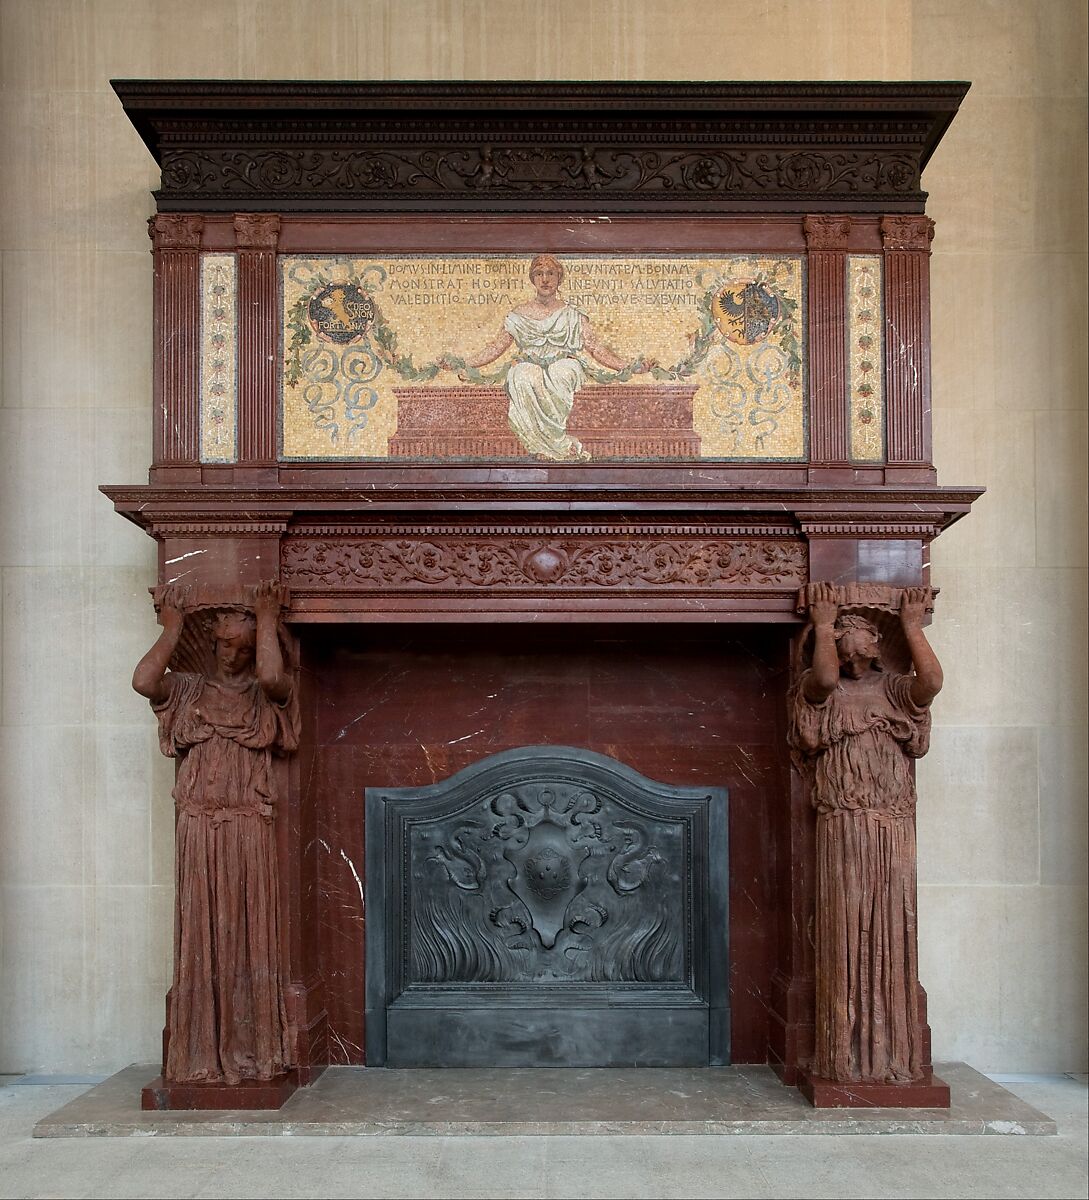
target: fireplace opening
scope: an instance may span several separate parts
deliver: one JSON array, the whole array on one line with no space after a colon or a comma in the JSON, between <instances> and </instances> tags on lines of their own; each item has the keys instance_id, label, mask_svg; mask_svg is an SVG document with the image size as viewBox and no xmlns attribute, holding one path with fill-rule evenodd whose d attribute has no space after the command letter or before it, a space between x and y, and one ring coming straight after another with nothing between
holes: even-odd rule
<instances>
[{"instance_id":1,"label":"fireplace opening","mask_svg":"<svg viewBox=\"0 0 1089 1200\"><path fill-rule=\"evenodd\" d=\"M784 724L790 629L783 626L663 625L302 627L300 637L308 726L299 760L302 819L316 848L316 887L304 896L302 922L313 938L333 1063L377 1064L514 1062L531 1042L541 1064L588 1062L578 1044L614 1042L596 1061L659 1061L630 1047L655 1045L679 1061L719 1062L766 1062L778 950L791 918L780 902L792 825ZM578 843L575 798L541 801L548 779L529 782L538 793L500 802L504 788L478 791L474 823L508 830L506 811L522 813L524 847L500 836L488 847L507 863L498 882L486 874L479 893L457 886L475 880L477 844L459 832L460 798L423 840L390 846L388 821L364 797L418 796L500 756L561 747L608 761L612 775L596 777L605 815L598 855L583 869L564 852ZM606 946L584 936L595 912L570 909L572 884L609 911L599 930L636 925L643 908L621 903L633 896L674 928L685 923L679 900L660 891L679 869L669 858L685 835L666 817L659 863L644 853L650 818L616 781L624 772L650 786L721 798L722 838L702 851L706 889L719 877L721 928L690 926L688 947L643 941L638 978L625 978L623 961L606 964ZM412 907L375 900L376 877L406 863L432 887L420 904L484 920L484 944L519 934L503 922L523 919L530 950L520 949L488 979L460 980L442 973L453 960L412 934ZM555 1015L557 988L562 1000L587 1017L579 1033L541 1034L542 1012ZM507 997L485 1020L470 1018L460 991L467 982ZM640 1043L627 1023L650 1008L661 1018ZM380 975L401 961L409 994ZM482 895L496 884L515 912L505 908ZM512 1058L493 1057L503 1028ZM519 1046L511 1028L537 1030ZM721 995L713 995L708 978L720 971ZM634 853L614 864L613 844ZM626 891L644 868L650 881ZM400 960L388 947L394 929Z\"/></svg>"}]
</instances>

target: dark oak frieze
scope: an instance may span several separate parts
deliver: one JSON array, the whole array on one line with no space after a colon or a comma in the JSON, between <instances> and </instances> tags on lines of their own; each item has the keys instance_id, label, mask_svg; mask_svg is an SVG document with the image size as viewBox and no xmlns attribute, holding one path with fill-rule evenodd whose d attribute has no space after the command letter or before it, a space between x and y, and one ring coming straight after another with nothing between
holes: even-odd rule
<instances>
[{"instance_id":1,"label":"dark oak frieze","mask_svg":"<svg viewBox=\"0 0 1089 1200\"><path fill-rule=\"evenodd\" d=\"M380 207L398 201L441 199L457 205L546 198L567 202L589 196L607 203L619 197L676 209L698 197L723 202L779 192L800 202L890 197L912 199L919 196L919 164L908 154L879 155L869 151L777 150L722 149L714 145L668 153L656 151L606 150L590 145L526 146L511 144L445 151L433 144L394 150L357 151L286 148L273 151L225 149L165 151L160 202L201 201L209 208L220 207L217 201L277 203L298 209L370 207L377 199ZM306 202L293 199L305 187Z\"/></svg>"}]
</instances>

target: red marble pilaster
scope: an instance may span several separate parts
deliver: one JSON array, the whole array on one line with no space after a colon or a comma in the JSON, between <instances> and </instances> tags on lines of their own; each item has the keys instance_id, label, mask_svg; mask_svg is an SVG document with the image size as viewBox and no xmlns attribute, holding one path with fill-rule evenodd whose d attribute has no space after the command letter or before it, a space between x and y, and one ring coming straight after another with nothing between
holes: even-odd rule
<instances>
[{"instance_id":1,"label":"red marble pilaster","mask_svg":"<svg viewBox=\"0 0 1089 1200\"><path fill-rule=\"evenodd\" d=\"M154 407L153 467L196 466L199 462L200 409L200 251L204 221L200 215L158 214L148 221L154 260L153 311L154 335L153 398Z\"/></svg>"},{"instance_id":2,"label":"red marble pilaster","mask_svg":"<svg viewBox=\"0 0 1089 1200\"><path fill-rule=\"evenodd\" d=\"M270 214L241 214L234 217L235 236L238 255L238 464L264 466L274 463L277 457L277 413L278 347L280 323L278 308L277 252L281 218Z\"/></svg>"},{"instance_id":3,"label":"red marble pilaster","mask_svg":"<svg viewBox=\"0 0 1089 1200\"><path fill-rule=\"evenodd\" d=\"M807 301L808 327L809 459L811 466L846 466L849 462L849 404L846 336L847 294L846 262L851 219L843 216L808 216L803 220L808 254Z\"/></svg>"},{"instance_id":4,"label":"red marble pilaster","mask_svg":"<svg viewBox=\"0 0 1089 1200\"><path fill-rule=\"evenodd\" d=\"M796 770L790 767L786 801L773 815L776 913L777 968L772 978L768 1016L768 1062L785 1084L796 1086L814 1050L814 960L812 939L815 883L815 819L807 788ZM785 728L780 743L786 744ZM791 658L799 657L796 647Z\"/></svg>"},{"instance_id":5,"label":"red marble pilaster","mask_svg":"<svg viewBox=\"0 0 1089 1200\"><path fill-rule=\"evenodd\" d=\"M929 307L929 256L935 223L928 217L920 215L894 215L881 218L881 234L884 253L886 352L887 463L892 470L929 468L931 457L931 385Z\"/></svg>"},{"instance_id":6,"label":"red marble pilaster","mask_svg":"<svg viewBox=\"0 0 1089 1200\"><path fill-rule=\"evenodd\" d=\"M285 995L292 1059L300 1085L309 1086L321 1074L329 1060L325 978L322 971L312 900L319 890L318 867L319 841L316 806L312 801L316 779L318 693L322 684L312 671L300 669L298 677L301 723L298 751L283 765L287 783L282 792L280 861L282 932L284 941ZM301 645L294 640L295 653L301 658Z\"/></svg>"}]
</instances>

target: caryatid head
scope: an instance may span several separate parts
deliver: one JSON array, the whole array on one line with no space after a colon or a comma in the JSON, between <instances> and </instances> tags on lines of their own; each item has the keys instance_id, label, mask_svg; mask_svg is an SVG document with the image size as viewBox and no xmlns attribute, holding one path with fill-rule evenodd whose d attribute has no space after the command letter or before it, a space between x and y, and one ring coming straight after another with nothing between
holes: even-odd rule
<instances>
[{"instance_id":1,"label":"caryatid head","mask_svg":"<svg viewBox=\"0 0 1089 1200\"><path fill-rule=\"evenodd\" d=\"M877 628L871 621L857 614L849 613L840 616L836 621L835 635L841 673L853 679L859 679L871 668L880 669L879 650L879 634Z\"/></svg>"},{"instance_id":2,"label":"caryatid head","mask_svg":"<svg viewBox=\"0 0 1089 1200\"><path fill-rule=\"evenodd\" d=\"M236 675L252 664L255 658L256 636L256 619L252 613L221 609L216 615L212 623L211 631L214 642L216 659L218 666L229 674Z\"/></svg>"}]
</instances>

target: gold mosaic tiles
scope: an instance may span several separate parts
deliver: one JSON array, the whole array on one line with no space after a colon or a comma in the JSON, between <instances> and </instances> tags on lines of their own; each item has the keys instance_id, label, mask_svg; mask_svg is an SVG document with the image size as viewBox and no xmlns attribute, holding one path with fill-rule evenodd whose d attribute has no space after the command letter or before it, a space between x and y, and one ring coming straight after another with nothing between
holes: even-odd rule
<instances>
[{"instance_id":1,"label":"gold mosaic tiles","mask_svg":"<svg viewBox=\"0 0 1089 1200\"><path fill-rule=\"evenodd\" d=\"M528 255L285 256L281 261L284 340L282 454L287 459L522 457L565 459L688 457L711 459L801 460L805 456L803 270L801 257L560 255L559 262L542 255L531 283ZM547 272L562 276L557 291Z\"/></svg>"},{"instance_id":2,"label":"gold mosaic tiles","mask_svg":"<svg viewBox=\"0 0 1089 1200\"><path fill-rule=\"evenodd\" d=\"M202 463L232 463L236 457L237 371L237 310L236 257L230 254L205 254L201 258L200 440Z\"/></svg>"},{"instance_id":3,"label":"gold mosaic tiles","mask_svg":"<svg viewBox=\"0 0 1089 1200\"><path fill-rule=\"evenodd\" d=\"M848 256L848 343L851 459L860 462L878 462L884 459L884 432L885 420L882 261L879 256Z\"/></svg>"}]
</instances>

